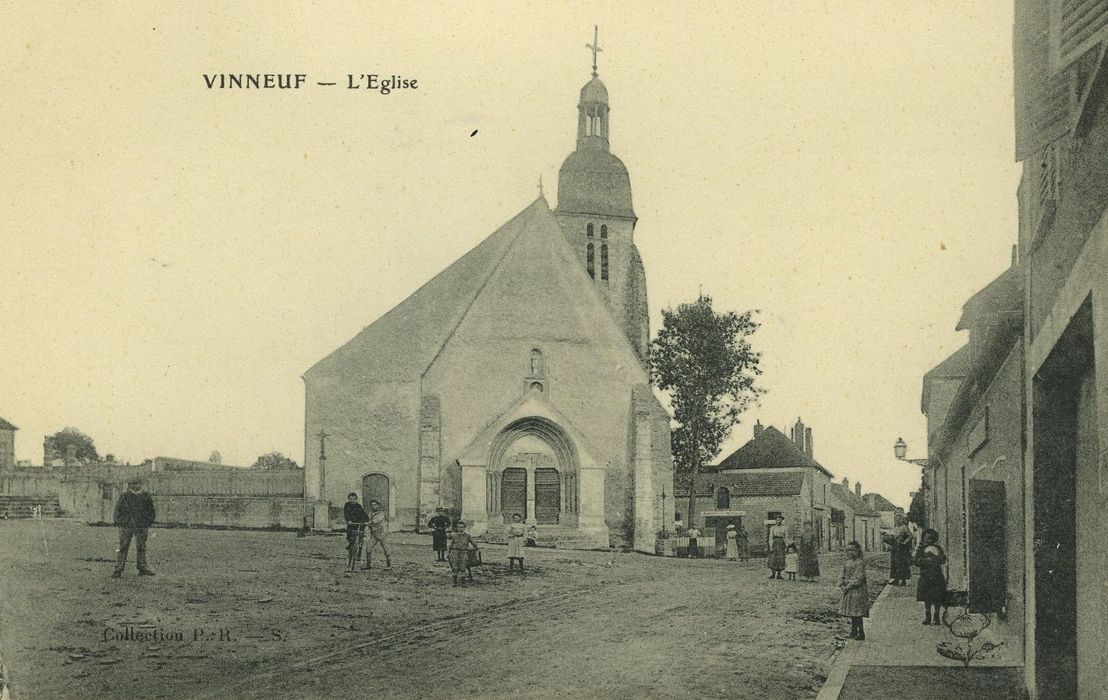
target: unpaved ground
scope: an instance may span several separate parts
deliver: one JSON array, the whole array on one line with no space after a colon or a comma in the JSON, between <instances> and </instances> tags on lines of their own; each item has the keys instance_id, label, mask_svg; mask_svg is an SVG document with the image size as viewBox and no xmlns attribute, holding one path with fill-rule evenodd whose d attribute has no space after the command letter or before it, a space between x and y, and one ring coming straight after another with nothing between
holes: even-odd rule
<instances>
[{"instance_id":1,"label":"unpaved ground","mask_svg":"<svg viewBox=\"0 0 1108 700\"><path fill-rule=\"evenodd\" d=\"M49 557L43 553L43 522L1 521L0 526L0 652L14 700L58 698L326 697L352 693L357 697L797 698L815 696L836 643L848 629L836 614L838 557L825 558L821 583L770 581L762 562L686 561L627 554L528 549L528 575L507 575L501 547L488 546L474 584L452 589L446 565L433 560L427 537L398 535L393 569L343 575L344 539L278 533L152 529L149 556L157 577L136 577L133 562L122 580L109 579L116 543L114 529L87 527L71 521L45 521ZM874 596L885 571L878 558L869 569ZM112 638L128 628L158 639L129 641Z\"/></svg>"}]
</instances>

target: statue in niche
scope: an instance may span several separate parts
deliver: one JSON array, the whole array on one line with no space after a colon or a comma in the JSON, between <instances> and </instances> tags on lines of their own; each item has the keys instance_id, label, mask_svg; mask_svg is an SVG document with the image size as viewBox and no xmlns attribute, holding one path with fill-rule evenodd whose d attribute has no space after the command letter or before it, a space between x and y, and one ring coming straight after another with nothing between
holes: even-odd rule
<instances>
[{"instance_id":1,"label":"statue in niche","mask_svg":"<svg viewBox=\"0 0 1108 700\"><path fill-rule=\"evenodd\" d=\"M544 370L543 356L540 350L536 349L533 349L530 354L530 376L538 377L543 376Z\"/></svg>"}]
</instances>

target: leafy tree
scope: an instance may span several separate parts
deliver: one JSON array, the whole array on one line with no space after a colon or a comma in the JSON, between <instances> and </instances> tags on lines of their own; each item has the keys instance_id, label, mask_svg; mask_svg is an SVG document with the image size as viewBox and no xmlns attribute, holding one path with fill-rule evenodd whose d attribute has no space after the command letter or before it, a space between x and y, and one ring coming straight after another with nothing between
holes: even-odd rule
<instances>
[{"instance_id":1,"label":"leafy tree","mask_svg":"<svg viewBox=\"0 0 1108 700\"><path fill-rule=\"evenodd\" d=\"M56 457L64 459L72 446L75 450L75 457L78 463L86 464L100 461L100 457L92 438L75 427L66 427L60 431L46 438L52 444Z\"/></svg>"},{"instance_id":2,"label":"leafy tree","mask_svg":"<svg viewBox=\"0 0 1108 700\"><path fill-rule=\"evenodd\" d=\"M701 293L695 302L682 304L675 309L662 310L663 324L652 344L650 359L652 380L657 387L669 393L676 426L672 430L672 446L675 463L676 478L685 480L689 489L689 503L686 521L692 524L695 513L695 487L698 470L717 456L722 443L743 412L765 391L754 383L760 373L761 353L753 351L749 338L760 325L753 319L755 310L742 313L714 311L711 298Z\"/></svg>"},{"instance_id":3,"label":"leafy tree","mask_svg":"<svg viewBox=\"0 0 1108 700\"><path fill-rule=\"evenodd\" d=\"M279 452L271 452L259 457L251 467L255 468L268 470L289 469L299 469L300 467L296 462Z\"/></svg>"}]
</instances>

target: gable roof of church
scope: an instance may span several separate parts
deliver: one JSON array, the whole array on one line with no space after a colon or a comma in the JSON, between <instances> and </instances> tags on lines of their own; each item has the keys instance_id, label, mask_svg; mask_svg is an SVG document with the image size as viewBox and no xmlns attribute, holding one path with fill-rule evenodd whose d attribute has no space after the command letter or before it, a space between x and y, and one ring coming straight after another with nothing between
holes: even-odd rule
<instances>
[{"instance_id":1,"label":"gable roof of church","mask_svg":"<svg viewBox=\"0 0 1108 700\"><path fill-rule=\"evenodd\" d=\"M348 369L352 366L362 380L413 379L431 365L515 245L522 241L545 254L561 258L570 274L582 278L570 288L586 298L584 307L601 316L607 323L592 325L594 330L608 333L612 341L623 345L639 367L637 355L571 250L552 211L544 198L540 197L472 249L358 334L348 342L312 366L304 375L305 380L325 373L338 366Z\"/></svg>"},{"instance_id":2,"label":"gable roof of church","mask_svg":"<svg viewBox=\"0 0 1108 700\"><path fill-rule=\"evenodd\" d=\"M6 420L0 417L0 430L18 430L18 428Z\"/></svg>"},{"instance_id":3,"label":"gable roof of church","mask_svg":"<svg viewBox=\"0 0 1108 700\"><path fill-rule=\"evenodd\" d=\"M414 371L422 371L452 329L460 322L459 301L464 309L476 296L512 243L534 215L535 210L544 204L540 198L522 211L449 266L360 332L352 339L308 369L305 378L321 373L346 359L356 358L365 362L363 378L389 376L401 377ZM434 347L431 357L427 357L429 345Z\"/></svg>"},{"instance_id":4,"label":"gable roof of church","mask_svg":"<svg viewBox=\"0 0 1108 700\"><path fill-rule=\"evenodd\" d=\"M835 476L818 462L797 448L794 442L774 427L768 425L759 436L753 438L722 461L716 468L720 470L782 468L808 467L820 470L830 477Z\"/></svg>"}]
</instances>

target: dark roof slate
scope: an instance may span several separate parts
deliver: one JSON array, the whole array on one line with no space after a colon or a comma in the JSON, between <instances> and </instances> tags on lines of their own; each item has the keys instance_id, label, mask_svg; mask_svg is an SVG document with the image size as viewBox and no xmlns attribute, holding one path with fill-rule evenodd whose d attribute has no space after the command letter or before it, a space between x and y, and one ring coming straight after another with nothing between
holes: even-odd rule
<instances>
[{"instance_id":1,"label":"dark roof slate","mask_svg":"<svg viewBox=\"0 0 1108 700\"><path fill-rule=\"evenodd\" d=\"M872 516L876 516L877 512L872 509L855 493L851 489L840 484L832 483L831 486L832 493L843 503L851 508L857 515Z\"/></svg>"},{"instance_id":2,"label":"dark roof slate","mask_svg":"<svg viewBox=\"0 0 1108 700\"><path fill-rule=\"evenodd\" d=\"M892 503L880 494L876 493L868 493L863 498L868 504L871 498L876 510L880 512L885 511L902 511L903 509Z\"/></svg>"},{"instance_id":3,"label":"dark roof slate","mask_svg":"<svg viewBox=\"0 0 1108 700\"><path fill-rule=\"evenodd\" d=\"M719 463L717 468L723 470L805 467L818 469L830 477L835 476L822 465L796 447L792 440L770 425L765 428L759 436L753 438Z\"/></svg>"}]
</instances>

